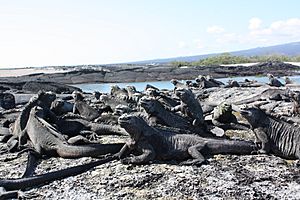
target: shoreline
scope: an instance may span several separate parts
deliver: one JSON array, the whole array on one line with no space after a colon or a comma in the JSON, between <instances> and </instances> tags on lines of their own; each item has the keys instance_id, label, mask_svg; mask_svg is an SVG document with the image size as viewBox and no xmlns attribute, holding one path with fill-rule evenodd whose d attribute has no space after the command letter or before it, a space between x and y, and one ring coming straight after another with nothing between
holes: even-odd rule
<instances>
[{"instance_id":1,"label":"shoreline","mask_svg":"<svg viewBox=\"0 0 300 200\"><path fill-rule=\"evenodd\" d=\"M27 69L1 70L0 68L0 83L17 83L33 81L48 82L53 82L67 84L99 83L137 82L160 81L167 81L172 79L185 80L195 79L199 75L209 75L215 78L222 78L250 76L264 76L270 73L276 76L289 76L300 75L300 65L293 65L288 63L276 62L267 62L250 65L248 64L244 66L242 65L203 66L183 67L176 67L169 65L150 66L144 65L131 65L89 66L61 67L63 68L55 67L51 67L43 69L40 68L36 69L31 68Z\"/></svg>"}]
</instances>

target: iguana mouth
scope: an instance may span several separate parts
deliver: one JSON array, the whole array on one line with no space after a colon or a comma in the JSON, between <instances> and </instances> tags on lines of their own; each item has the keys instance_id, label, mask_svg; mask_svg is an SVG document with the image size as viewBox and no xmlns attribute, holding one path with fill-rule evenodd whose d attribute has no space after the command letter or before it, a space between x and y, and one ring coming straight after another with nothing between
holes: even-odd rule
<instances>
[{"instance_id":1,"label":"iguana mouth","mask_svg":"<svg viewBox=\"0 0 300 200\"><path fill-rule=\"evenodd\" d=\"M145 105L145 107L149 107L149 104L150 100L146 99L141 99L140 101L140 105L144 107Z\"/></svg>"},{"instance_id":2,"label":"iguana mouth","mask_svg":"<svg viewBox=\"0 0 300 200\"><path fill-rule=\"evenodd\" d=\"M123 115L118 118L118 122L120 125L124 125L129 123L129 117L127 115Z\"/></svg>"}]
</instances>

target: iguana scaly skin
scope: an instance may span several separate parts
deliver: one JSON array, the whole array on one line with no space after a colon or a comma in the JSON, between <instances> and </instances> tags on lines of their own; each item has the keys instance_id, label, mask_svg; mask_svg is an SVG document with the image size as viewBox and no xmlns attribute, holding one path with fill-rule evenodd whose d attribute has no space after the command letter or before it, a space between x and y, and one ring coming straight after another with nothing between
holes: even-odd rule
<instances>
[{"instance_id":1,"label":"iguana scaly skin","mask_svg":"<svg viewBox=\"0 0 300 200\"><path fill-rule=\"evenodd\" d=\"M140 164L147 163L156 159L159 160L174 160L185 161L181 164L193 164L198 165L202 164L205 160L204 156L218 154L249 154L254 150L255 144L252 142L209 138L205 138L189 134L178 134L166 131L161 132L154 128L148 125L146 121L141 117L137 115L132 115L124 114L118 119L119 124L128 132L132 139L121 149L134 149L143 154L137 156L124 158L121 162L125 163Z\"/></svg>"},{"instance_id":2,"label":"iguana scaly skin","mask_svg":"<svg viewBox=\"0 0 300 200\"><path fill-rule=\"evenodd\" d=\"M100 155L104 155L110 153L117 153L121 148L124 144L100 144L78 145L69 145L61 134L51 125L46 121L44 119L46 112L40 107L35 107L31 110L27 125L25 130L35 150L41 155L45 154L50 156L55 155L66 158L75 158L88 156L91 157L96 157Z\"/></svg>"},{"instance_id":3,"label":"iguana scaly skin","mask_svg":"<svg viewBox=\"0 0 300 200\"><path fill-rule=\"evenodd\" d=\"M85 102L84 102L83 98L84 99L83 95L79 92L73 92L73 94L72 94L75 101L73 108L73 112L74 114L78 114L83 117L90 121L92 121L99 117L100 117L101 113L100 113L95 109L93 108Z\"/></svg>"},{"instance_id":4,"label":"iguana scaly skin","mask_svg":"<svg viewBox=\"0 0 300 200\"><path fill-rule=\"evenodd\" d=\"M67 135L72 137L73 136L80 134L81 131L85 131L86 130L91 131L97 134L98 135L126 135L126 132L118 125L111 125L103 123L98 122L98 123L88 121L88 120L81 118L70 118L66 117L68 118L63 118L58 120L56 124L60 132Z\"/></svg>"},{"instance_id":5,"label":"iguana scaly skin","mask_svg":"<svg viewBox=\"0 0 300 200\"><path fill-rule=\"evenodd\" d=\"M51 105L51 111L53 111L56 115L60 115L59 116L73 111L74 104L67 101L62 100L58 99L54 101L53 101Z\"/></svg>"},{"instance_id":6,"label":"iguana scaly skin","mask_svg":"<svg viewBox=\"0 0 300 200\"><path fill-rule=\"evenodd\" d=\"M11 132L12 134L17 136L25 129L29 116L31 109L35 106L47 107L50 108L52 102L55 100L56 96L54 93L48 92L39 92L37 97L32 97L28 103L27 103L17 119L16 120L14 124L11 128Z\"/></svg>"},{"instance_id":7,"label":"iguana scaly skin","mask_svg":"<svg viewBox=\"0 0 300 200\"><path fill-rule=\"evenodd\" d=\"M246 108L241 110L241 114L246 118L254 132L257 138L257 142L261 142L261 148L258 153L267 153L271 152L279 156L286 158L300 159L300 128L294 126L276 118L266 115L263 111L258 108Z\"/></svg>"},{"instance_id":8,"label":"iguana scaly skin","mask_svg":"<svg viewBox=\"0 0 300 200\"><path fill-rule=\"evenodd\" d=\"M153 98L145 97L144 97L140 100L140 104L145 110L149 115L149 120L153 126L154 125L159 124L184 130L187 130L205 137L212 137L213 135L200 127L196 126L192 126L192 125L189 120L183 117L178 114L166 109L159 101Z\"/></svg>"},{"instance_id":9,"label":"iguana scaly skin","mask_svg":"<svg viewBox=\"0 0 300 200\"><path fill-rule=\"evenodd\" d=\"M56 99L56 95L54 93L50 92L46 92L40 91L36 97L35 96L31 98L29 102L27 103L14 123L10 128L10 131L13 136L10 139L7 143L9 147L10 150L14 149L17 145L21 146L22 145L26 142L27 138L26 139L26 135L24 135L24 130L27 124L29 117L31 109L37 105L42 107L45 109L49 109L51 105L52 102ZM51 116L50 116L53 120L57 117L53 115Z\"/></svg>"},{"instance_id":10,"label":"iguana scaly skin","mask_svg":"<svg viewBox=\"0 0 300 200\"><path fill-rule=\"evenodd\" d=\"M191 118L192 122L193 125L196 126L200 125L204 123L203 111L201 106L199 102L195 97L194 93L190 90L181 88L179 88L175 90L175 94L180 98L181 102L181 104L180 105L175 107L174 110L174 111L178 111L179 110L187 117Z\"/></svg>"}]
</instances>

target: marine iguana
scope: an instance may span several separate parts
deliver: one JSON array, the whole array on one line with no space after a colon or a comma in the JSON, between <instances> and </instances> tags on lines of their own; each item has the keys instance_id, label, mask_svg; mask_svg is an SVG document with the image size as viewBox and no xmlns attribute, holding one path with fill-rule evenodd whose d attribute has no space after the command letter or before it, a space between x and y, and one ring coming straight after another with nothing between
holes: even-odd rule
<instances>
[{"instance_id":1,"label":"marine iguana","mask_svg":"<svg viewBox=\"0 0 300 200\"><path fill-rule=\"evenodd\" d=\"M174 86L174 91L178 88L184 88L188 89L188 86L181 82L180 82L176 79L171 79L171 81L170 81Z\"/></svg>"},{"instance_id":2,"label":"marine iguana","mask_svg":"<svg viewBox=\"0 0 300 200\"><path fill-rule=\"evenodd\" d=\"M224 88L241 87L241 85L235 80L228 80L227 85L224 86Z\"/></svg>"},{"instance_id":3,"label":"marine iguana","mask_svg":"<svg viewBox=\"0 0 300 200\"><path fill-rule=\"evenodd\" d=\"M14 137L11 137L7 143L9 150L15 149L16 145L22 146L27 140L26 136L24 134L23 136L23 131L25 128L27 124L27 122L29 118L30 112L33 107L38 105L39 106L44 108L45 109L49 109L51 105L52 102L56 99L56 95L54 93L50 92L39 91L37 95L38 96L33 96L30 100L25 106L14 123L10 128L10 131L13 136ZM56 120L56 115L55 117L53 113L49 112L49 117L50 115L51 120Z\"/></svg>"},{"instance_id":4,"label":"marine iguana","mask_svg":"<svg viewBox=\"0 0 300 200\"><path fill-rule=\"evenodd\" d=\"M269 84L270 86L279 87L284 86L280 81L271 74L267 74L267 76L269 79Z\"/></svg>"},{"instance_id":5,"label":"marine iguana","mask_svg":"<svg viewBox=\"0 0 300 200\"><path fill-rule=\"evenodd\" d=\"M180 102L175 95L173 98L172 96L160 91L156 90L152 88L150 88L145 91L146 96L155 98L156 99L165 105L170 107L174 107L180 104Z\"/></svg>"},{"instance_id":6,"label":"marine iguana","mask_svg":"<svg viewBox=\"0 0 300 200\"><path fill-rule=\"evenodd\" d=\"M175 94L180 98L181 102L181 104L173 108L172 111L180 111L187 117L191 119L191 123L194 127L195 126L203 125L204 121L203 112L202 108L199 102L195 97L194 93L191 90L187 89L179 88L175 90Z\"/></svg>"},{"instance_id":7,"label":"marine iguana","mask_svg":"<svg viewBox=\"0 0 300 200\"><path fill-rule=\"evenodd\" d=\"M78 114L82 116L87 119L87 120L92 121L100 117L101 113L100 113L95 109L93 108L85 102L84 101L83 102L84 98L82 94L82 93L76 91L72 94L75 101L73 108L73 112L74 114Z\"/></svg>"},{"instance_id":8,"label":"marine iguana","mask_svg":"<svg viewBox=\"0 0 300 200\"><path fill-rule=\"evenodd\" d=\"M144 98L140 99L140 103L141 107L143 107L149 116L149 121L151 125L153 125L160 124L165 126L172 127L184 130L187 130L205 137L212 137L214 136L210 132L206 132L202 127L196 126L192 126L192 125L189 120L183 117L178 114L171 111L167 109L157 100L153 98L147 97L142 97Z\"/></svg>"},{"instance_id":9,"label":"marine iguana","mask_svg":"<svg viewBox=\"0 0 300 200\"><path fill-rule=\"evenodd\" d=\"M284 76L283 79L284 77L285 85L294 84L295 84L295 82L291 80L288 76Z\"/></svg>"},{"instance_id":10,"label":"marine iguana","mask_svg":"<svg viewBox=\"0 0 300 200\"><path fill-rule=\"evenodd\" d=\"M61 133L56 130L51 124L44 120L47 114L43 108L37 106L31 109L28 121L26 127L23 131L27 134L33 146L35 151L42 155L44 154L52 156L57 155L64 158L75 158L87 156L92 157L96 157L100 155L104 155L110 153L117 153L121 148L123 144L100 144L78 145L71 145L67 143L65 139Z\"/></svg>"},{"instance_id":11,"label":"marine iguana","mask_svg":"<svg viewBox=\"0 0 300 200\"><path fill-rule=\"evenodd\" d=\"M202 89L205 88L220 87L220 84L212 81L207 80L204 76L200 75L195 80L198 84L200 89L201 87Z\"/></svg>"},{"instance_id":12,"label":"marine iguana","mask_svg":"<svg viewBox=\"0 0 300 200\"><path fill-rule=\"evenodd\" d=\"M299 115L300 113L300 92L290 92L289 96L291 99L293 103L292 109L291 113L294 115Z\"/></svg>"},{"instance_id":13,"label":"marine iguana","mask_svg":"<svg viewBox=\"0 0 300 200\"><path fill-rule=\"evenodd\" d=\"M106 123L98 122L91 122L86 119L75 116L71 117L72 116L64 116L63 118L59 119L56 123L58 130L62 133L71 137L76 135L81 134L82 131L91 131L98 135L125 135L126 133L124 130L117 125L111 125ZM117 123L117 119L116 117L116 121Z\"/></svg>"},{"instance_id":14,"label":"marine iguana","mask_svg":"<svg viewBox=\"0 0 300 200\"><path fill-rule=\"evenodd\" d=\"M15 108L15 98L13 94L5 92L5 93L0 92L0 107L1 107L8 110L9 109Z\"/></svg>"},{"instance_id":15,"label":"marine iguana","mask_svg":"<svg viewBox=\"0 0 300 200\"><path fill-rule=\"evenodd\" d=\"M127 100L128 98L128 93L126 89L122 88L121 88L117 85L112 85L111 88L110 95L113 96L118 99L123 100Z\"/></svg>"},{"instance_id":16,"label":"marine iguana","mask_svg":"<svg viewBox=\"0 0 300 200\"><path fill-rule=\"evenodd\" d=\"M228 129L229 129L248 130L250 129L246 126L246 125L238 123L236 116L232 113L233 109L232 110L232 105L225 102L223 102L213 109L212 122L214 125L223 129L226 131Z\"/></svg>"},{"instance_id":17,"label":"marine iguana","mask_svg":"<svg viewBox=\"0 0 300 200\"><path fill-rule=\"evenodd\" d=\"M74 104L67 101L66 101L59 99L55 99L57 100L53 101L50 108L55 114L60 116L61 115L65 114L69 112L73 112L73 110Z\"/></svg>"},{"instance_id":18,"label":"marine iguana","mask_svg":"<svg viewBox=\"0 0 300 200\"><path fill-rule=\"evenodd\" d=\"M173 160L184 161L180 164L193 165L201 165L205 160L205 156L219 154L250 154L254 149L255 145L253 142L245 141L230 140L209 138L205 138L190 134L177 134L173 132L169 132L165 131L161 132L153 127L149 126L145 120L141 116L124 114L118 120L119 124L128 132L132 140L125 144L120 152L125 152L128 150L136 150L143 153L139 155L122 159L122 162L126 164L143 164L155 160ZM124 156L120 153L120 157Z\"/></svg>"},{"instance_id":19,"label":"marine iguana","mask_svg":"<svg viewBox=\"0 0 300 200\"><path fill-rule=\"evenodd\" d=\"M138 102L139 100L143 95L141 92L137 91L136 87L134 86L129 86L131 85L127 86L126 85L126 90L128 94L128 98L133 101Z\"/></svg>"},{"instance_id":20,"label":"marine iguana","mask_svg":"<svg viewBox=\"0 0 300 200\"><path fill-rule=\"evenodd\" d=\"M216 84L220 86L222 85L226 85L224 83L213 78L213 76L209 75L207 75L206 77L206 81L207 80Z\"/></svg>"},{"instance_id":21,"label":"marine iguana","mask_svg":"<svg viewBox=\"0 0 300 200\"><path fill-rule=\"evenodd\" d=\"M261 149L259 149L258 153L267 153L271 152L277 155L285 158L300 159L300 128L292 125L276 118L269 116L260 109L253 107L251 108L244 108L240 111L243 117L245 117L249 123L257 138L257 143L261 143Z\"/></svg>"},{"instance_id":22,"label":"marine iguana","mask_svg":"<svg viewBox=\"0 0 300 200\"><path fill-rule=\"evenodd\" d=\"M0 199L17 198L18 198L21 193L19 190L23 190L24 189L46 184L56 180L58 180L72 176L78 175L87 171L97 166L118 159L117 155L113 155L105 158L94 161L84 164L68 168L55 171L44 174L28 177L16 179L0 179L0 188L4 188L10 192L2 192L2 194L0 189Z\"/></svg>"}]
</instances>

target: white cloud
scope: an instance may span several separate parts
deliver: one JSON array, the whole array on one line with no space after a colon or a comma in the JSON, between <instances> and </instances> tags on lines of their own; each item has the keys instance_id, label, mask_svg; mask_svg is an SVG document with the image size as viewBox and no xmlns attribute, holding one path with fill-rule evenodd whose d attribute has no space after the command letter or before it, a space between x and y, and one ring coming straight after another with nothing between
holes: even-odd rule
<instances>
[{"instance_id":1,"label":"white cloud","mask_svg":"<svg viewBox=\"0 0 300 200\"><path fill-rule=\"evenodd\" d=\"M260 29L251 31L249 34L253 36L262 36L271 35L273 32L273 30L269 28L264 28L266 29Z\"/></svg>"},{"instance_id":2,"label":"white cloud","mask_svg":"<svg viewBox=\"0 0 300 200\"><path fill-rule=\"evenodd\" d=\"M300 18L292 18L271 22L270 24L266 24L262 27L262 20L258 18L253 18L249 20L248 32L244 33L230 32L225 31L219 34L213 35L216 43L224 45L227 44L233 45L244 44L248 44L260 46L263 45L270 45L289 42L300 41Z\"/></svg>"},{"instance_id":3,"label":"white cloud","mask_svg":"<svg viewBox=\"0 0 300 200\"><path fill-rule=\"evenodd\" d=\"M208 27L206 31L209 33L220 34L218 33L223 33L225 31L224 28L223 28L219 26L213 25L215 26L212 26Z\"/></svg>"},{"instance_id":4,"label":"white cloud","mask_svg":"<svg viewBox=\"0 0 300 200\"><path fill-rule=\"evenodd\" d=\"M255 30L259 28L260 28L262 21L262 20L256 17L253 18L252 17L249 21L249 26L247 27L251 30Z\"/></svg>"},{"instance_id":5,"label":"white cloud","mask_svg":"<svg viewBox=\"0 0 300 200\"><path fill-rule=\"evenodd\" d=\"M258 38L259 37L264 37L267 39L279 39L277 40L284 39L295 39L299 40L300 38L300 18L292 18L285 20L281 20L273 22L267 28L257 29L250 32L250 35Z\"/></svg>"},{"instance_id":6,"label":"white cloud","mask_svg":"<svg viewBox=\"0 0 300 200\"><path fill-rule=\"evenodd\" d=\"M270 30L271 29L278 32L283 32L291 34L298 34L300 31L300 18L289 18L291 19L277 21L273 22L270 26Z\"/></svg>"}]
</instances>

